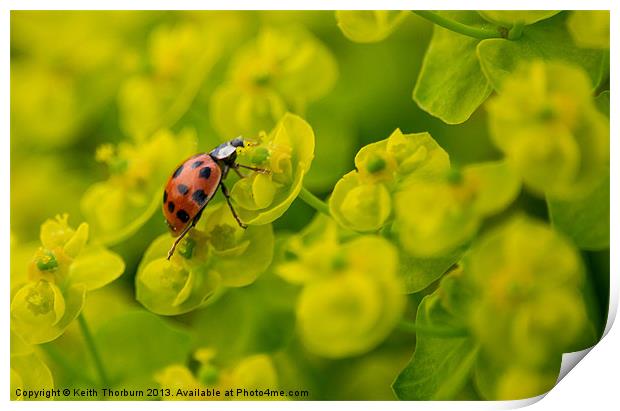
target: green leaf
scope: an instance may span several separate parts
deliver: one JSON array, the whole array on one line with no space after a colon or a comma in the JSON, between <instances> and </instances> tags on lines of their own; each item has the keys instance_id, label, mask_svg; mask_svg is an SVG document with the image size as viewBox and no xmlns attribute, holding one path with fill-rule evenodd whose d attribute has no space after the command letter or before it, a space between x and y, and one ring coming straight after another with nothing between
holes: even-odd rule
<instances>
[{"instance_id":1,"label":"green leaf","mask_svg":"<svg viewBox=\"0 0 620 411\"><path fill-rule=\"evenodd\" d=\"M469 378L477 357L477 349L470 337L455 337L445 338L417 334L415 351L409 363L396 379L392 386L397 397L401 400L449 400L462 389ZM454 320L440 304L439 295L437 291L423 299L418 309L416 325L439 326L454 325Z\"/></svg>"},{"instance_id":2,"label":"green leaf","mask_svg":"<svg viewBox=\"0 0 620 411\"><path fill-rule=\"evenodd\" d=\"M156 371L168 365L175 363L184 363L188 357L190 346L190 335L184 330L170 326L166 321L157 316L144 311L131 311L110 319L95 334L95 339L100 350L103 362L111 380L116 383L131 380L137 380L136 377L141 376L148 381Z\"/></svg>"},{"instance_id":3,"label":"green leaf","mask_svg":"<svg viewBox=\"0 0 620 411\"><path fill-rule=\"evenodd\" d=\"M403 281L406 293L415 293L421 291L448 271L449 268L459 260L464 251L462 247L442 256L433 258L422 258L412 256L405 252L400 252L399 261L399 273Z\"/></svg>"},{"instance_id":4,"label":"green leaf","mask_svg":"<svg viewBox=\"0 0 620 411\"><path fill-rule=\"evenodd\" d=\"M480 66L476 53L479 40L475 39L435 26L433 36L423 62L422 67L413 94L413 99L424 110L449 124L457 124L465 122L478 107L486 100L492 89ZM475 11L443 11L437 13L444 16L472 26L481 26L486 23Z\"/></svg>"},{"instance_id":5,"label":"green leaf","mask_svg":"<svg viewBox=\"0 0 620 411\"><path fill-rule=\"evenodd\" d=\"M522 36L518 40L496 39L487 39L480 42L477 49L481 67L486 77L495 90L500 90L502 82L507 75L513 72L520 63L537 59L548 61L557 60L578 65L585 69L592 80L592 84L596 85L600 76L601 66L604 62L604 52L590 49L583 49L576 46L566 28L564 14L560 14L537 24L525 27Z\"/></svg>"},{"instance_id":6,"label":"green leaf","mask_svg":"<svg viewBox=\"0 0 620 411\"><path fill-rule=\"evenodd\" d=\"M603 91L600 95L595 98L595 104L599 111L604 114L609 118L610 114L610 92L608 89L607 91Z\"/></svg>"},{"instance_id":7,"label":"green leaf","mask_svg":"<svg viewBox=\"0 0 620 411\"><path fill-rule=\"evenodd\" d=\"M293 337L295 326L294 306L298 288L287 283L272 273L264 273L252 286L235 289L229 289L216 300L199 311L193 319L192 328L193 338L203 346L209 346L216 350L217 358L225 362L237 359L250 354L274 352L284 347Z\"/></svg>"},{"instance_id":8,"label":"green leaf","mask_svg":"<svg viewBox=\"0 0 620 411\"><path fill-rule=\"evenodd\" d=\"M547 198L551 222L555 228L569 237L582 250L600 250L608 248L610 243L610 179L608 173L606 177L598 184L594 190L584 198L573 201L560 201Z\"/></svg>"}]
</instances>

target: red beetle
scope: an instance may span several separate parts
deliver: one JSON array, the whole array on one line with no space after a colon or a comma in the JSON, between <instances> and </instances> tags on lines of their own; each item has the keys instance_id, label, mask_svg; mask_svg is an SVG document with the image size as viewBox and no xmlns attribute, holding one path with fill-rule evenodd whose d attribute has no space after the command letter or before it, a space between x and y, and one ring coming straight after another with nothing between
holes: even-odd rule
<instances>
[{"instance_id":1,"label":"red beetle","mask_svg":"<svg viewBox=\"0 0 620 411\"><path fill-rule=\"evenodd\" d=\"M215 194L219 186L237 223L243 228L248 228L240 220L231 203L229 193L223 181L227 176L229 170L233 169L240 177L244 177L237 169L244 168L265 173L269 172L263 169L241 165L236 162L238 148L246 145L243 138L239 137L218 146L208 153L199 153L189 158L179 165L167 182L163 195L163 213L173 236L177 237L168 254L168 260L172 256L177 245L193 226L194 227L200 218L204 209Z\"/></svg>"}]
</instances>

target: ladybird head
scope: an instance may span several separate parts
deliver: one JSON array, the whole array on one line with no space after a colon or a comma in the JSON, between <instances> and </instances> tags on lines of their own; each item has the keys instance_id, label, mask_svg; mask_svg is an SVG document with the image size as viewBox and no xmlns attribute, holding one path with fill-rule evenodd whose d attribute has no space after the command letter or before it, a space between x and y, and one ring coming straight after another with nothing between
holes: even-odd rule
<instances>
[{"instance_id":1,"label":"ladybird head","mask_svg":"<svg viewBox=\"0 0 620 411\"><path fill-rule=\"evenodd\" d=\"M229 142L229 144L237 148L240 147L244 147L245 145L244 139L241 137L237 137L235 138Z\"/></svg>"}]
</instances>

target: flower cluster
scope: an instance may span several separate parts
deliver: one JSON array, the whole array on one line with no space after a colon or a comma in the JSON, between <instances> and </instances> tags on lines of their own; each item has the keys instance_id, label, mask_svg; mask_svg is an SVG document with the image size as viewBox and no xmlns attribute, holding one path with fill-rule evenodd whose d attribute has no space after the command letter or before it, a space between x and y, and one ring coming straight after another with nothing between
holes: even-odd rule
<instances>
[{"instance_id":1,"label":"flower cluster","mask_svg":"<svg viewBox=\"0 0 620 411\"><path fill-rule=\"evenodd\" d=\"M171 127L184 113L197 93L205 77L220 56L220 42L207 40L219 35L217 24L199 25L190 22L173 26L160 25L150 33L147 55L143 58L148 61L148 69L129 77L122 85L119 91L118 102L121 116L119 122L125 134L137 141L143 141L160 129Z\"/></svg>"},{"instance_id":2,"label":"flower cluster","mask_svg":"<svg viewBox=\"0 0 620 411\"><path fill-rule=\"evenodd\" d=\"M233 389L233 394L238 389L255 390L278 389L279 385L277 372L270 356L263 354L257 354L242 358L232 366L226 367L217 366L217 358L214 350L207 348L200 348L194 352L194 360L199 364L197 370L193 373L186 365L177 364L171 365L156 373L154 380L163 388L170 389L175 395L178 389L185 390L190 395L172 397L176 400L220 400L224 399L239 400L236 396L224 397L224 393L228 390ZM220 391L220 397L200 396L200 392L205 393L207 389L215 389ZM197 391L199 395L194 395Z\"/></svg>"},{"instance_id":3,"label":"flower cluster","mask_svg":"<svg viewBox=\"0 0 620 411\"><path fill-rule=\"evenodd\" d=\"M298 27L279 28L267 27L261 30L256 38L236 53L233 57L229 67L227 82L216 89L211 98L210 115L214 126L221 136L226 138L237 135L254 136L264 130L269 130L287 111L303 113L307 104L325 95L334 85L337 75L337 67L336 62L330 51L310 33Z\"/></svg>"},{"instance_id":4,"label":"flower cluster","mask_svg":"<svg viewBox=\"0 0 620 411\"><path fill-rule=\"evenodd\" d=\"M509 205L516 198L520 188L520 179L505 162L474 163L459 170L453 169L437 178L418 178L411 180L398 192L395 203L396 217L393 228L398 234L402 245L410 254L420 257L436 257L448 253L472 238L485 218L497 213Z\"/></svg>"},{"instance_id":5,"label":"flower cluster","mask_svg":"<svg viewBox=\"0 0 620 411\"><path fill-rule=\"evenodd\" d=\"M343 226L361 232L377 231L386 224L393 214L393 194L400 185L416 177L432 177L446 172L449 168L449 159L447 154L428 133L404 134L397 128L388 138L363 147L355 157L356 170L347 174L338 181L329 202L331 215Z\"/></svg>"},{"instance_id":6,"label":"flower cluster","mask_svg":"<svg viewBox=\"0 0 620 411\"><path fill-rule=\"evenodd\" d=\"M283 214L300 192L304 177L310 168L314 153L315 136L311 126L299 116L288 113L281 118L273 129L268 134L262 133L258 136L258 140L240 154L238 158L239 163L265 169L268 173L254 173L236 182L231 191L231 196L241 220L248 224L254 225L267 224L277 219Z\"/></svg>"},{"instance_id":7,"label":"flower cluster","mask_svg":"<svg viewBox=\"0 0 620 411\"><path fill-rule=\"evenodd\" d=\"M129 237L142 227L160 206L161 198L161 188L178 162L195 152L196 142L195 132L186 129L176 135L169 131L163 130L156 133L148 140L138 143L123 142L116 147L109 145L100 146L96 154L97 160L107 164L110 176L107 180L92 185L84 194L81 200L81 208L96 238L106 244L115 244Z\"/></svg>"},{"instance_id":8,"label":"flower cluster","mask_svg":"<svg viewBox=\"0 0 620 411\"><path fill-rule=\"evenodd\" d=\"M399 320L403 310L405 301L401 283L397 275L398 257L396 249L385 239L374 236L359 236L345 243L340 240L337 226L333 221L319 218L301 234L292 238L285 250L286 259L276 267L277 273L290 282L303 285L297 304L296 311L299 334L306 348L312 352L325 357L339 358L362 354L375 347L385 339Z\"/></svg>"},{"instance_id":9,"label":"flower cluster","mask_svg":"<svg viewBox=\"0 0 620 411\"><path fill-rule=\"evenodd\" d=\"M56 339L80 313L84 304L86 292L100 288L113 281L124 272L124 262L119 256L96 244L86 244L89 236L89 226L84 222L75 230L68 225L68 214L46 221L41 227L40 239L42 244L34 256L29 266L27 281L14 285L11 291L11 326L13 331L29 344L39 344Z\"/></svg>"},{"instance_id":10,"label":"flower cluster","mask_svg":"<svg viewBox=\"0 0 620 411\"><path fill-rule=\"evenodd\" d=\"M591 95L592 85L585 73L579 68L561 63L545 63L541 61L534 61L521 67L504 81L500 94L488 102L490 132L494 142L521 175L526 185L537 193L542 193L551 198L568 199L585 195L604 177L609 159L609 127L607 118L597 110Z\"/></svg>"},{"instance_id":11,"label":"flower cluster","mask_svg":"<svg viewBox=\"0 0 620 411\"><path fill-rule=\"evenodd\" d=\"M464 265L464 278L469 281L474 297L471 301L468 317L473 336L480 345L482 361L491 361L495 375L480 384L487 387L491 398L508 399L533 396L551 389L555 382L561 354L580 349L593 342L595 336L587 314L582 290L584 279L583 265L577 250L562 237L541 222L521 216L513 219L485 235L473 248ZM529 385L521 387L513 381L528 375Z\"/></svg>"},{"instance_id":12,"label":"flower cluster","mask_svg":"<svg viewBox=\"0 0 620 411\"><path fill-rule=\"evenodd\" d=\"M225 203L210 204L198 224L180 244L176 252L169 261L166 257L173 240L166 234L159 237L149 246L140 264L136 278L136 299L150 310L156 313L166 315L176 315L195 309L204 303L220 286L231 287L241 287L252 283L267 267L271 262L273 252L274 236L270 225L250 226L245 230L240 228Z\"/></svg>"}]
</instances>

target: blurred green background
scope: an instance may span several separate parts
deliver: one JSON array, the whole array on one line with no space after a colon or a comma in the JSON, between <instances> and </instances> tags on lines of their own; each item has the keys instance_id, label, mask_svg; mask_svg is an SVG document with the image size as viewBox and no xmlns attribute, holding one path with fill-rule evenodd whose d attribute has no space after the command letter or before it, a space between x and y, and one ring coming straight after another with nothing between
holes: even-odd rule
<instances>
[{"instance_id":1,"label":"blurred green background","mask_svg":"<svg viewBox=\"0 0 620 411\"><path fill-rule=\"evenodd\" d=\"M69 213L72 227L90 218L82 200L89 187L111 178L115 166L100 146L144 142L146 136L168 128L176 135L189 128L196 131L198 151L207 151L221 142L236 137L217 124L228 120L218 117L215 95L219 88L245 73L237 58L241 49L270 27L307 31L328 49L337 65L336 77L328 91L298 104L293 97L286 106L306 119L316 134L315 158L303 185L324 199L343 175L354 168L353 157L362 146L388 137L398 127L405 133L428 131L449 155L453 166L501 158L489 139L485 108L478 109L463 125L448 125L421 110L412 100L412 91L433 30L429 22L411 14L387 40L372 44L356 44L343 36L331 11L273 12L132 12L15 11L11 13L11 225L12 263L17 272L24 270L38 244L40 224L57 214ZM147 312L134 301L134 276L145 249L158 235L168 232L159 207L144 224L108 243L126 262L125 274L111 285L90 295L84 311L95 331L115 315L130 311L146 325L141 329L106 325L100 339L111 370L138 387L148 385L159 368L172 362L186 361L191 369L194 364L186 354L205 345L214 348L223 367L245 357L282 346L272 357L280 380L286 387L310 389L311 399L358 400L395 399L390 385L412 355L415 336L396 330L380 346L367 354L346 359L328 360L309 354L294 337L295 288L268 271L253 286L227 290L204 309L164 320L187 331L176 336L154 318L139 318ZM88 377L74 372L76 365L90 364L74 323L62 337L43 348L57 386L88 386ZM316 212L299 199L274 224L275 233L282 238L307 226ZM545 202L523 193L515 206L546 219ZM596 273L605 273L606 253L584 253ZM135 362L142 375L123 375L130 355L145 357L145 362ZM410 294L407 315L412 318L421 295ZM479 398L473 387L467 385L458 398ZM606 311L606 293L597 297L601 313ZM146 340L161 335L166 342L159 346ZM162 188L165 180L148 182ZM159 359L147 359L144 351ZM86 375L95 372L87 365ZM162 359L158 353L168 350Z\"/></svg>"},{"instance_id":2,"label":"blurred green background","mask_svg":"<svg viewBox=\"0 0 620 411\"><path fill-rule=\"evenodd\" d=\"M199 150L209 150L218 143L234 136L216 134L209 120L209 99L215 88L224 81L230 58L236 48L252 39L263 26L297 25L307 28L329 48L338 63L338 79L332 92L309 105L305 118L314 128L317 139L315 158L307 184L320 196L328 193L339 178L353 168L353 156L362 145L388 137L397 126L406 132L429 131L456 163L462 164L498 157L488 141L484 111L480 109L471 120L460 126L447 125L423 112L411 101L411 93L431 32L431 24L412 15L406 18L416 22L402 25L391 38L377 44L356 44L345 38L337 27L333 12L144 12L13 12L11 19L11 134L11 184L12 234L25 243L37 238L39 224L50 216L65 211L80 221L79 200L88 186L107 177L107 169L94 160L96 148L101 144L118 142L129 139L119 123L124 115L118 92L132 76L150 71L149 49L158 30L191 24L202 25L226 18L229 32L218 39L225 47L212 70L205 74L197 88L196 95L182 115L171 127L178 131L189 125L197 130ZM303 227L312 213L306 206L298 205L277 222L278 228L296 230ZM171 55L182 66L193 65L194 59ZM136 104L152 104L145 100Z\"/></svg>"}]
</instances>

